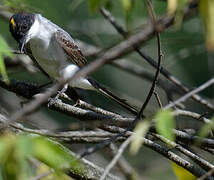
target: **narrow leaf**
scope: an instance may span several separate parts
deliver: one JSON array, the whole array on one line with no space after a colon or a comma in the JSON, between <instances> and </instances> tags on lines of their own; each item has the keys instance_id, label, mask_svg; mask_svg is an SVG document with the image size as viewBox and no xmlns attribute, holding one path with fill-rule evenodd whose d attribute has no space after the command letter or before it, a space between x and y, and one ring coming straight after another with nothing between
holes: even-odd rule
<instances>
[{"instance_id":1,"label":"narrow leaf","mask_svg":"<svg viewBox=\"0 0 214 180\"><path fill-rule=\"evenodd\" d=\"M134 155L135 154L138 152L141 147L143 143L143 137L145 137L146 133L147 133L150 126L150 122L148 121L140 121L136 126L134 130L133 137L133 139L130 145L130 153Z\"/></svg>"},{"instance_id":2,"label":"narrow leaf","mask_svg":"<svg viewBox=\"0 0 214 180\"><path fill-rule=\"evenodd\" d=\"M214 0L202 0L198 2L200 3L199 6L200 14L204 24L206 33L206 44L208 49L212 51L214 51Z\"/></svg>"},{"instance_id":3,"label":"narrow leaf","mask_svg":"<svg viewBox=\"0 0 214 180\"><path fill-rule=\"evenodd\" d=\"M170 110L162 110L160 111L159 111L155 117L156 123L156 128L158 133L162 135L168 139L172 141L174 141L174 138L173 129L175 126L175 121Z\"/></svg>"},{"instance_id":4,"label":"narrow leaf","mask_svg":"<svg viewBox=\"0 0 214 180\"><path fill-rule=\"evenodd\" d=\"M168 0L168 13L170 14L174 14L177 8L177 0Z\"/></svg>"},{"instance_id":5,"label":"narrow leaf","mask_svg":"<svg viewBox=\"0 0 214 180\"><path fill-rule=\"evenodd\" d=\"M214 118L213 116L210 123L208 123L204 124L201 128L198 135L201 137L205 137L211 132L214 127Z\"/></svg>"},{"instance_id":6,"label":"narrow leaf","mask_svg":"<svg viewBox=\"0 0 214 180\"><path fill-rule=\"evenodd\" d=\"M4 79L8 84L9 82L9 80L7 75L5 66L3 58L4 56L13 57L13 55L10 50L10 49L4 39L0 36L0 72L2 75Z\"/></svg>"},{"instance_id":7,"label":"narrow leaf","mask_svg":"<svg viewBox=\"0 0 214 180\"><path fill-rule=\"evenodd\" d=\"M127 12L131 10L133 6L133 1L131 0L120 0L122 6L124 11Z\"/></svg>"},{"instance_id":8,"label":"narrow leaf","mask_svg":"<svg viewBox=\"0 0 214 180\"><path fill-rule=\"evenodd\" d=\"M82 165L78 159L74 156L65 151L62 147L55 143L42 137L34 137L33 142L33 151L34 149L33 155L37 158L42 162L53 168L57 170L69 169L73 169L75 171L79 173L82 173L83 168Z\"/></svg>"},{"instance_id":9,"label":"narrow leaf","mask_svg":"<svg viewBox=\"0 0 214 180\"><path fill-rule=\"evenodd\" d=\"M97 11L98 11L100 5L100 1L102 0L89 0L89 12L93 13Z\"/></svg>"},{"instance_id":10,"label":"narrow leaf","mask_svg":"<svg viewBox=\"0 0 214 180\"><path fill-rule=\"evenodd\" d=\"M178 180L186 180L184 179L189 180L196 180L197 178L192 174L188 171L186 170L182 167L177 165L176 163L172 162L171 161L171 165L176 176Z\"/></svg>"}]
</instances>

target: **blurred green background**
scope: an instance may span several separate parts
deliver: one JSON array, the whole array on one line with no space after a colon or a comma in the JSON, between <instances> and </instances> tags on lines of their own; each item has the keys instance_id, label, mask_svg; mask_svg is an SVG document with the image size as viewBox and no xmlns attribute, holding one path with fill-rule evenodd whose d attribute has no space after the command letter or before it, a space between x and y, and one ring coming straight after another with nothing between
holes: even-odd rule
<instances>
[{"instance_id":1,"label":"blurred green background","mask_svg":"<svg viewBox=\"0 0 214 180\"><path fill-rule=\"evenodd\" d=\"M190 87L195 87L201 84L213 76L213 72L212 54L208 53L205 46L203 27L202 23L198 15L194 16L178 26L173 26L161 34L161 38L162 50L164 55L162 65L185 84ZM22 8L21 4L25 4L24 9L33 12L40 13L58 25L71 34L73 38L78 39L92 45L102 48L109 48L123 40L123 39L98 11L92 12L89 9L89 1L85 0L21 0L19 5ZM132 99L136 99L140 106L144 101L152 83L138 78L109 65L107 65L92 74L94 78L114 91L124 94L129 99L127 95ZM141 151L137 156L133 157L126 153L126 157L128 157L129 162L135 166L143 177L150 180L157 179L176 179L168 161L156 153L143 147ZM131 11L127 14L121 6L120 1L116 0L111 3L110 11L123 26L131 31L137 31L147 23L148 19L148 14L144 1L140 0L135 0L135 5ZM75 119L68 117L42 107L42 113L33 116L32 125L39 126L45 128L53 128L65 127ZM49 80L40 73L30 74L22 69L13 68L15 69L8 69L8 73L10 78L41 84ZM93 92L88 92L87 96L92 104L97 105L110 110L123 111L117 104ZM19 107L20 107L20 99L13 94L0 89L1 105L10 112ZM6 40L11 48L17 49L18 45L11 36L9 31L8 24L5 20L0 19L0 33ZM150 66L140 57L135 52L125 57L126 60L133 62L154 75L155 69ZM142 50L155 59L157 59L157 43L155 38L142 46ZM159 18L166 13L167 3L161 0L153 0L153 7ZM157 101L153 98L146 110L146 114L154 113L158 108ZM208 98L212 98L213 94L212 88L208 88L200 94ZM162 103L167 105L167 101L163 90L158 89ZM193 104L190 100L189 108L196 108L198 112L204 112L203 107ZM4 0L0 0L1 5L6 2ZM88 61L93 61L93 58L89 58ZM161 75L160 78L165 78Z\"/></svg>"}]
</instances>

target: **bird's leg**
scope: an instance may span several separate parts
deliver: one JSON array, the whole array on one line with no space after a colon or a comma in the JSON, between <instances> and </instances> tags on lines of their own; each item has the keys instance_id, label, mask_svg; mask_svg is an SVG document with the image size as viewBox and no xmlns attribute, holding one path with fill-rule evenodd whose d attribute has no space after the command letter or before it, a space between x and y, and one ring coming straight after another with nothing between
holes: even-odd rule
<instances>
[{"instance_id":1,"label":"bird's leg","mask_svg":"<svg viewBox=\"0 0 214 180\"><path fill-rule=\"evenodd\" d=\"M77 102L80 98L79 94L77 92L73 87L69 86L68 87L65 93L69 98L75 102Z\"/></svg>"},{"instance_id":2,"label":"bird's leg","mask_svg":"<svg viewBox=\"0 0 214 180\"><path fill-rule=\"evenodd\" d=\"M49 107L56 102L56 99L57 101L59 97L67 90L68 86L67 83L63 88L62 90L58 91L56 96L53 98L49 98L48 107Z\"/></svg>"},{"instance_id":3,"label":"bird's leg","mask_svg":"<svg viewBox=\"0 0 214 180\"><path fill-rule=\"evenodd\" d=\"M70 99L74 101L74 105L72 106L76 106L75 107L79 105L80 99L80 97L76 90L72 87L70 86L69 85L65 93Z\"/></svg>"},{"instance_id":4,"label":"bird's leg","mask_svg":"<svg viewBox=\"0 0 214 180\"><path fill-rule=\"evenodd\" d=\"M80 105L80 99L79 99L75 102L76 103L72 105L75 107L79 107Z\"/></svg>"}]
</instances>

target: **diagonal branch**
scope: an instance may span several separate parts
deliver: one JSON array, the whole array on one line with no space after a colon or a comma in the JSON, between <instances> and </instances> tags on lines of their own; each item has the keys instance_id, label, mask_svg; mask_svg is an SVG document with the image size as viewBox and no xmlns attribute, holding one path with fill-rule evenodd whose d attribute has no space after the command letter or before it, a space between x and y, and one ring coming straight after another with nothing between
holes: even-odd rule
<instances>
[{"instance_id":1,"label":"diagonal branch","mask_svg":"<svg viewBox=\"0 0 214 180\"><path fill-rule=\"evenodd\" d=\"M56 93L58 89L62 88L65 84L80 77L84 77L90 73L94 71L106 63L108 63L115 59L116 59L129 53L133 51L133 47L135 47L143 43L144 43L153 37L155 33L155 29L154 28L150 23L145 29L138 33L130 37L112 48L108 50L99 58L95 60L95 61L84 67L66 81L64 79L60 80L58 84L54 85L51 89L47 90L41 97L36 97L34 101L30 103L26 106L12 115L10 121L16 121L20 119L24 116L28 114L33 112L39 108L39 106L46 102L48 98ZM168 17L169 16L165 17L164 17L157 22L157 25L160 31L162 31L169 27L173 22L174 18L174 16ZM186 10L185 14L186 14L190 13L193 8L189 6ZM6 126L9 124L5 125Z\"/></svg>"},{"instance_id":2,"label":"diagonal branch","mask_svg":"<svg viewBox=\"0 0 214 180\"><path fill-rule=\"evenodd\" d=\"M160 71L162 57L161 46L160 35L158 31L156 30L157 41L158 47L158 64L154 79L152 83L152 85L146 99L141 108L139 113L138 114L136 118L136 120L141 118L140 117L143 115L143 111L144 111L152 96L155 90L156 85L158 80L158 78ZM154 26L156 26L156 18L154 13L153 8L148 0L147 3L148 9L151 15L150 15L153 22L154 22Z\"/></svg>"},{"instance_id":3,"label":"diagonal branch","mask_svg":"<svg viewBox=\"0 0 214 180\"><path fill-rule=\"evenodd\" d=\"M120 34L125 38L127 38L128 34L123 28L107 10L103 8L101 8L101 12L109 21ZM171 74L165 69L162 66L160 70L160 71L162 75L163 75L173 83L177 86L184 92L188 93L191 90L185 86L175 77ZM134 46L135 51L142 57L151 65L156 68L158 68L158 64L151 57L147 55L141 50L138 47ZM193 94L191 97L191 98L207 107L212 110L214 110L214 106L196 94ZM162 21L163 19L159 20ZM196 3L197 5L197 2Z\"/></svg>"},{"instance_id":4,"label":"diagonal branch","mask_svg":"<svg viewBox=\"0 0 214 180\"><path fill-rule=\"evenodd\" d=\"M98 127L102 127L104 125L103 123L104 121L106 126L108 124L124 127L130 126L133 122L133 118L131 118L123 117L117 114L112 113L114 112L109 112L105 110L101 110L101 108L96 108L97 111L99 110L101 112L92 111L94 110L84 109L67 104L66 104L59 100L56 100L53 104L49 106L50 109L58 111L73 117L75 117L85 122L90 122L90 124L94 124ZM34 84L31 84L14 80L10 80L10 84L6 84L1 78L0 81L0 86L6 89L15 93L19 96L25 97L26 98L31 100L32 96L40 92L40 91L39 87ZM36 96L36 97L40 98L44 96L44 94L40 94ZM14 118L19 118L20 115L18 113L18 117L15 116L17 115L13 115L13 119ZM7 123L13 122L13 120L8 120ZM30 109L28 108L27 107L27 112ZM23 109L25 109L26 107L25 105ZM82 104L84 103L83 102L80 103ZM84 105L86 105L86 103L85 102ZM93 107L92 105L91 108Z\"/></svg>"},{"instance_id":5,"label":"diagonal branch","mask_svg":"<svg viewBox=\"0 0 214 180\"><path fill-rule=\"evenodd\" d=\"M112 160L107 166L105 169L104 173L103 174L100 179L101 180L105 180L106 176L108 175L110 171L115 165L121 156L124 151L131 141L132 140L132 136L131 136L125 140L119 148L118 151Z\"/></svg>"},{"instance_id":6,"label":"diagonal branch","mask_svg":"<svg viewBox=\"0 0 214 180\"><path fill-rule=\"evenodd\" d=\"M194 161L202 168L208 171L209 170L214 168L214 165L213 165L207 161L205 160L201 157L200 156L193 153L187 149L181 146L181 145L170 140L161 135L153 133L152 135L159 139L163 142L167 143L168 144L172 147L176 149L182 153L189 157Z\"/></svg>"},{"instance_id":7,"label":"diagonal branch","mask_svg":"<svg viewBox=\"0 0 214 180\"><path fill-rule=\"evenodd\" d=\"M193 95L194 95L199 92L205 89L210 86L214 83L214 78L212 78L206 82L193 90L189 92L177 100L171 103L164 107L164 109L168 109L173 107L180 103L184 102L185 101L190 97Z\"/></svg>"}]
</instances>

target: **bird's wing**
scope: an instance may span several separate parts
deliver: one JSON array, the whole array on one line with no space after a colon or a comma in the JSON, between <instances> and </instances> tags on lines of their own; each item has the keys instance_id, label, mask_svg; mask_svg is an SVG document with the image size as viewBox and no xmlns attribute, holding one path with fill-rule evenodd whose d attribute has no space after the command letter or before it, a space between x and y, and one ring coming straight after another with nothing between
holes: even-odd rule
<instances>
[{"instance_id":1,"label":"bird's wing","mask_svg":"<svg viewBox=\"0 0 214 180\"><path fill-rule=\"evenodd\" d=\"M30 44L28 43L26 44L25 45L24 50L25 54L27 54L31 59L39 70L45 75L49 78L51 77L43 70L34 57L30 48Z\"/></svg>"},{"instance_id":2,"label":"bird's wing","mask_svg":"<svg viewBox=\"0 0 214 180\"><path fill-rule=\"evenodd\" d=\"M59 30L55 33L55 35L56 39L59 44L63 49L67 55L69 61L70 59L71 63L78 65L79 67L83 67L87 62L86 58L84 56L79 48L74 41L66 32Z\"/></svg>"}]
</instances>

